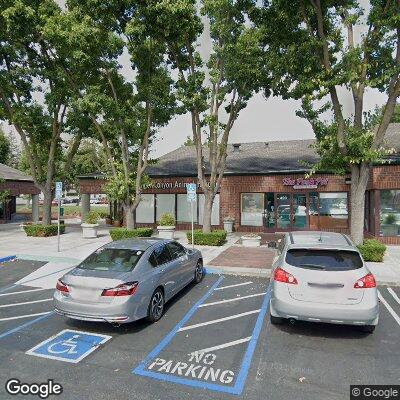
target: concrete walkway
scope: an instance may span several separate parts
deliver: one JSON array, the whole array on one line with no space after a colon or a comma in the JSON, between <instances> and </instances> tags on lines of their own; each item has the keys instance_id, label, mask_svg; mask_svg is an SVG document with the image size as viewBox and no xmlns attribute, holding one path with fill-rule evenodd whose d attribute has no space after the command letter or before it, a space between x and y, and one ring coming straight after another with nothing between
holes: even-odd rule
<instances>
[{"instance_id":1,"label":"concrete walkway","mask_svg":"<svg viewBox=\"0 0 400 400\"><path fill-rule=\"evenodd\" d=\"M111 241L109 234L109 226L101 225L99 231L99 237L95 239L83 239L79 220L67 225L66 233L60 236L60 252L57 252L57 237L41 238L27 237L25 233L20 229L19 224L12 224L0 225L0 258L11 256L16 256L21 259L47 261L49 262L28 279L21 280L27 285L34 282L38 285L46 286L55 284L56 279L69 269L73 267L99 247ZM252 275L270 277L270 272L268 259L264 268L255 268L246 264L246 257L241 257L242 267L237 266L237 259L231 266L226 262L222 266L211 260L217 259L219 255L236 244L240 238L239 234L228 235L227 243L221 247L207 246L194 246L202 252L205 266L212 265L207 269L212 272L240 275ZM393 286L400 286L400 247L389 246L383 263L367 263L380 284L385 284ZM185 232L176 232L176 239L185 246L190 247L187 241ZM51 276L50 280L46 279L42 281L39 276Z\"/></svg>"}]
</instances>

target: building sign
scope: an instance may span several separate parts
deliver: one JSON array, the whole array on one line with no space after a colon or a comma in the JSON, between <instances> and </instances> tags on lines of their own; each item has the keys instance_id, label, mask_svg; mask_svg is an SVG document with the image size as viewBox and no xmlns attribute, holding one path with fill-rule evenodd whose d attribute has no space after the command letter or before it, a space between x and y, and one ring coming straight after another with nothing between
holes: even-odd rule
<instances>
[{"instance_id":1,"label":"building sign","mask_svg":"<svg viewBox=\"0 0 400 400\"><path fill-rule=\"evenodd\" d=\"M169 189L181 189L179 188L185 189L189 185L196 185L196 187L200 188L200 183L188 182L184 182L176 180L174 181L153 182L149 183L151 184L145 185L143 186L143 190L150 189L168 190Z\"/></svg>"},{"instance_id":2,"label":"building sign","mask_svg":"<svg viewBox=\"0 0 400 400\"><path fill-rule=\"evenodd\" d=\"M329 180L326 178L316 177L318 178L308 178L310 179L300 178L295 179L289 178L284 178L283 181L283 185L286 186L292 186L294 190L295 189L316 189L320 186L325 186L327 185Z\"/></svg>"}]
</instances>

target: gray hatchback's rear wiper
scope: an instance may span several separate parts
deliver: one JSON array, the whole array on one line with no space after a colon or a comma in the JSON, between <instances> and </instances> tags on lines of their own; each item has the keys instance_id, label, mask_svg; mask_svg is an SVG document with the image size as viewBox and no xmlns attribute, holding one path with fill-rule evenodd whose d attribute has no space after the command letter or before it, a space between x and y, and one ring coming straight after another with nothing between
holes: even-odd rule
<instances>
[{"instance_id":1,"label":"gray hatchback's rear wiper","mask_svg":"<svg viewBox=\"0 0 400 400\"><path fill-rule=\"evenodd\" d=\"M315 269L324 270L325 270L325 267L321 265L313 264L300 264L301 267L306 267Z\"/></svg>"}]
</instances>

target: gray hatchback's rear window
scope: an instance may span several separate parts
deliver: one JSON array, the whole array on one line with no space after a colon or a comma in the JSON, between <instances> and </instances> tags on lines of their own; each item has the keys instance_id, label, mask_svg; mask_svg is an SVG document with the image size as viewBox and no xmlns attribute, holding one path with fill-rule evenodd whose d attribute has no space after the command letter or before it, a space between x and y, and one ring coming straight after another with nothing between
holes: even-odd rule
<instances>
[{"instance_id":1,"label":"gray hatchback's rear window","mask_svg":"<svg viewBox=\"0 0 400 400\"><path fill-rule=\"evenodd\" d=\"M306 269L332 271L341 271L354 270L362 267L363 265L362 259L358 253L354 251L323 249L320 250L316 249L292 249L287 252L286 257L286 263L293 266Z\"/></svg>"},{"instance_id":2,"label":"gray hatchback's rear window","mask_svg":"<svg viewBox=\"0 0 400 400\"><path fill-rule=\"evenodd\" d=\"M97 250L93 253L80 264L78 268L89 270L106 271L110 271L125 272L132 271L138 262L144 252L139 250L117 249L105 248Z\"/></svg>"}]
</instances>

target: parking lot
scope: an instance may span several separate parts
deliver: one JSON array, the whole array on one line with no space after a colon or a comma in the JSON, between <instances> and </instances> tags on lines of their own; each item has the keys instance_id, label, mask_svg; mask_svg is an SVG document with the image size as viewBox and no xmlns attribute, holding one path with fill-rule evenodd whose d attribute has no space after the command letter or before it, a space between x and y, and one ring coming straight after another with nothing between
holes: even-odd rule
<instances>
[{"instance_id":1,"label":"parking lot","mask_svg":"<svg viewBox=\"0 0 400 400\"><path fill-rule=\"evenodd\" d=\"M51 301L53 290L40 287L36 281L25 281L24 285L13 284L45 263L19 260L4 264L0 269L0 375L2 379L0 399L19 398L5 393L5 382L14 377L25 383L40 383L52 379L63 386L62 399L108 399L112 398L153 399L181 399L189 396L194 399L225 399L237 397L247 399L349 399L349 384L400 384L399 364L400 356L400 288L383 286L379 288L381 303L380 323L373 335L364 334L350 327L307 323L298 323L294 325L272 326L269 321L268 305L269 297L269 280L209 273L199 285L188 287L170 302L162 319L154 324L141 321L119 327L99 323L79 322L65 319L53 313Z\"/></svg>"}]
</instances>

